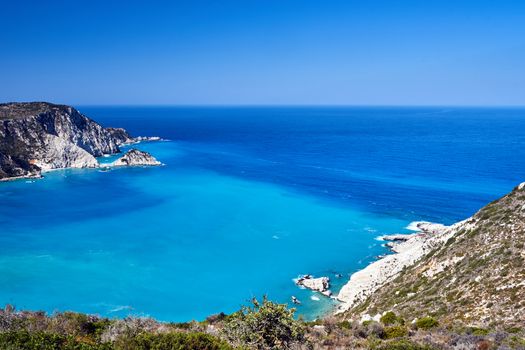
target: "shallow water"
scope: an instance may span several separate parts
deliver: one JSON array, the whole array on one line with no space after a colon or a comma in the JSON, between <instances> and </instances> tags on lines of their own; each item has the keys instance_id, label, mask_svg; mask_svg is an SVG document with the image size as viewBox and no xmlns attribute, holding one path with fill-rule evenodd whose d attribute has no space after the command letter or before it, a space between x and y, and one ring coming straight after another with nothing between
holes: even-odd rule
<instances>
[{"instance_id":1,"label":"shallow water","mask_svg":"<svg viewBox=\"0 0 525 350\"><path fill-rule=\"evenodd\" d=\"M293 294L303 302L297 311L310 319L325 312L334 303L325 298L312 301L313 292L298 289L292 281L298 274L330 275L336 292L349 275L385 251L374 238L383 233L403 232L412 220L428 220L450 223L468 216L484 204L500 196L522 181L525 158L525 114L523 110L317 108L110 108L80 107L82 112L108 126L124 126L136 135L158 135L173 141L146 143L135 146L153 154L167 165L155 168L122 168L105 172L97 170L67 170L48 173L44 179L33 182L19 181L0 184L0 303L11 303L23 309L74 310L111 316L150 315L162 320L179 321L202 319L213 313L234 311L252 297L266 294L275 301L288 302ZM345 278L337 279L335 273L342 273Z\"/></svg>"}]
</instances>

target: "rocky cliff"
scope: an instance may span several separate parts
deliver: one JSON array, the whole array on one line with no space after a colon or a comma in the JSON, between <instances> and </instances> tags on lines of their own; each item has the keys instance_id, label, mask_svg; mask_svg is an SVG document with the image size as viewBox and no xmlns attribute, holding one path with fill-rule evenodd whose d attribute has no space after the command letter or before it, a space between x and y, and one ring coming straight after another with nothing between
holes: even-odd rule
<instances>
[{"instance_id":1,"label":"rocky cliff","mask_svg":"<svg viewBox=\"0 0 525 350\"><path fill-rule=\"evenodd\" d=\"M380 315L388 311L393 311L409 320L429 315L435 317L445 324L458 323L483 327L521 326L525 324L525 182L506 196L489 204L470 218L449 227L439 227L435 232L424 232L407 238L406 242L394 244L393 248L397 253L374 263L376 271L386 277L367 285L368 290L361 288L360 293L356 292L365 277L364 273L357 273L359 278L352 277L344 292L352 297L344 300L347 310L344 315L351 318Z\"/></svg>"},{"instance_id":2,"label":"rocky cliff","mask_svg":"<svg viewBox=\"0 0 525 350\"><path fill-rule=\"evenodd\" d=\"M43 102L32 102L30 103L12 103L0 104L0 179L6 179L20 177L39 176L41 172L46 170L71 167L75 168L96 167L98 163L95 157L120 152L119 145L133 140L124 129L105 128L70 106L59 105Z\"/></svg>"}]
</instances>

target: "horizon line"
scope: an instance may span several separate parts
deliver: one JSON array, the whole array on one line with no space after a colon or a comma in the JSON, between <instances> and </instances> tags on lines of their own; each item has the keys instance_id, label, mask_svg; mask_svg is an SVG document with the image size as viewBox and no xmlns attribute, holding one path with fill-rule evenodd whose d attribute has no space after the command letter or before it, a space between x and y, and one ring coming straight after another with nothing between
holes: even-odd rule
<instances>
[{"instance_id":1,"label":"horizon line","mask_svg":"<svg viewBox=\"0 0 525 350\"><path fill-rule=\"evenodd\" d=\"M155 104L151 103L139 104L126 104L122 103L108 104L87 104L81 103L79 104L69 104L73 106L86 107L159 107L202 108L288 108L488 108L495 108L493 109L502 108L507 109L511 108L518 109L525 109L525 104L521 105L516 104L502 105L449 105L445 104L441 105L437 104L415 104L411 105L407 104L179 104L175 103L173 104L163 103Z\"/></svg>"},{"instance_id":2,"label":"horizon line","mask_svg":"<svg viewBox=\"0 0 525 350\"><path fill-rule=\"evenodd\" d=\"M38 102L80 107L169 107L192 108L462 108L511 109L525 109L525 104L495 104L491 105L459 104L367 104L291 104L235 104L236 103L228 104L221 103L215 104L209 104L205 103L201 104L169 103L78 103L67 103L45 100L37 100L15 101L10 101L0 102L0 104L19 103L33 103Z\"/></svg>"}]
</instances>

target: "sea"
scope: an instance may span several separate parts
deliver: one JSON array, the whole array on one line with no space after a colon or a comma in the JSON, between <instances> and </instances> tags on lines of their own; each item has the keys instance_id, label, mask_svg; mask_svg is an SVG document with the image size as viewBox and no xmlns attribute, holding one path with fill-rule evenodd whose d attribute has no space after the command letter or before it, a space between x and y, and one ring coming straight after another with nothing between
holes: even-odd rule
<instances>
[{"instance_id":1,"label":"sea","mask_svg":"<svg viewBox=\"0 0 525 350\"><path fill-rule=\"evenodd\" d=\"M115 318L130 316L153 317L161 321L180 322L199 320L220 312L232 313L255 298L267 296L270 300L296 307L297 316L310 320L327 314L337 306L337 301L294 285L294 279L303 274L329 277L335 295L351 274L387 252L378 235L408 232L409 223L422 220L450 224L468 217L486 204L502 196L525 179L525 109L501 108L411 107L194 107L76 106L83 113L105 126L124 127L134 136L159 136L164 140L128 146L149 152L165 165L159 167L59 170L46 173L44 179L0 182L0 305L11 304L22 310L77 311ZM301 300L301 305L291 305L292 295ZM98 159L105 164L116 156Z\"/></svg>"}]
</instances>

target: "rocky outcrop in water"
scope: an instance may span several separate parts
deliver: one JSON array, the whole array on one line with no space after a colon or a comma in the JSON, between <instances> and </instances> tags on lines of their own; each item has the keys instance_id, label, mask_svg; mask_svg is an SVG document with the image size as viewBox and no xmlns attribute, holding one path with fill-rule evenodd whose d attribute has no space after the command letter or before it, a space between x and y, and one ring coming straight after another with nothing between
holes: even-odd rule
<instances>
[{"instance_id":1,"label":"rocky outcrop in water","mask_svg":"<svg viewBox=\"0 0 525 350\"><path fill-rule=\"evenodd\" d=\"M135 141L123 128L106 128L80 113L73 107L42 102L32 102L30 103L12 103L0 104L0 180L22 177L32 177L39 176L42 171L63 168L86 168L99 166L96 157L108 154L120 153L119 145Z\"/></svg>"},{"instance_id":2,"label":"rocky outcrop in water","mask_svg":"<svg viewBox=\"0 0 525 350\"><path fill-rule=\"evenodd\" d=\"M121 157L111 164L114 166L157 166L162 164L150 154L148 152L142 151L136 149L132 149L127 152Z\"/></svg>"},{"instance_id":3,"label":"rocky outcrop in water","mask_svg":"<svg viewBox=\"0 0 525 350\"><path fill-rule=\"evenodd\" d=\"M314 278L310 275L305 275L298 279L296 283L298 285L306 288L311 290L319 292L326 296L331 296L332 292L329 290L330 286L330 281L328 277L324 277Z\"/></svg>"}]
</instances>

